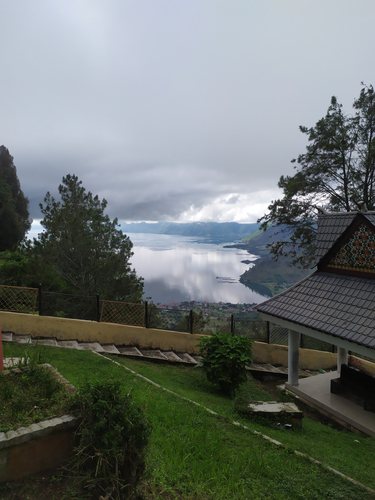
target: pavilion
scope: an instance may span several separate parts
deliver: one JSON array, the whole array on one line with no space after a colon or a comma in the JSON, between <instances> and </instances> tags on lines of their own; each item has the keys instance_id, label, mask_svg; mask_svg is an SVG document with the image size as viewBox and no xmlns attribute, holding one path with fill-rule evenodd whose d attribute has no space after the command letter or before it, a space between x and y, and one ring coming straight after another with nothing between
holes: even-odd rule
<instances>
[{"instance_id":1,"label":"pavilion","mask_svg":"<svg viewBox=\"0 0 375 500\"><path fill-rule=\"evenodd\" d=\"M316 259L315 258L316 271L311 274L284 292L256 306L263 319L288 329L288 388L298 395L300 382L298 376L300 339L301 333L337 346L337 371L328 377L338 376L343 364L348 364L348 351L350 351L375 361L375 212L362 211L358 212L320 214L318 221ZM372 412L367 420L373 421L373 433L375 436L375 416ZM318 376L312 378L321 380Z\"/></svg>"}]
</instances>

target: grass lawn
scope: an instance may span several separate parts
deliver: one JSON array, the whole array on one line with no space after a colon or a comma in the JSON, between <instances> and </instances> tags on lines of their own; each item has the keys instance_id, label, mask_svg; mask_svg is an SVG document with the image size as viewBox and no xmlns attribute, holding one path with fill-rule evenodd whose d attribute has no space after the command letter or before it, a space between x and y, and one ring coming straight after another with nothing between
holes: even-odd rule
<instances>
[{"instance_id":1,"label":"grass lawn","mask_svg":"<svg viewBox=\"0 0 375 500\"><path fill-rule=\"evenodd\" d=\"M143 497L149 499L182 499L186 500L227 499L309 499L313 500L360 499L367 500L375 497L370 493L304 458L294 454L292 450L304 452L375 490L375 475L372 470L375 459L375 440L348 432L339 431L305 418L302 429L289 432L262 426L240 418L235 412L232 400L223 396L203 379L199 369L192 367L165 365L114 357L115 360L167 388L219 413L218 417L191 403L158 388L107 359L89 352L47 347L43 347L44 352L53 366L76 387L88 380L113 378L120 380L126 392L131 391L135 399L145 408L154 427L148 457L148 470L142 485ZM242 390L242 395L261 400L274 399L251 377ZM248 431L231 423L231 419L242 422L250 428L258 430L288 445L287 449L279 447ZM4 356L20 356L25 349L24 345L3 343ZM86 498L70 488L61 499ZM1 500L12 499L6 493L12 490L6 486L0 493ZM41 492L36 491L34 496L21 496L17 498L44 499Z\"/></svg>"}]
</instances>

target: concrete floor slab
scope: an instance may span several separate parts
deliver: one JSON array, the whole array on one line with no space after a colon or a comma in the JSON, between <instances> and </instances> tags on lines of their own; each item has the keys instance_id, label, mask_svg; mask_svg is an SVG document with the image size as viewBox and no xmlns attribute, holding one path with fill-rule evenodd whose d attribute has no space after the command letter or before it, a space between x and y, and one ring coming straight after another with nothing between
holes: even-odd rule
<instances>
[{"instance_id":1,"label":"concrete floor slab","mask_svg":"<svg viewBox=\"0 0 375 500\"><path fill-rule=\"evenodd\" d=\"M330 383L332 379L339 377L339 373L336 371L326 373L299 380L299 386L293 386L285 382L285 389L302 399L316 408L330 415L339 422L343 422L348 426L365 433L369 435L375 436L375 413L366 411L359 405L339 395L330 393Z\"/></svg>"}]
</instances>

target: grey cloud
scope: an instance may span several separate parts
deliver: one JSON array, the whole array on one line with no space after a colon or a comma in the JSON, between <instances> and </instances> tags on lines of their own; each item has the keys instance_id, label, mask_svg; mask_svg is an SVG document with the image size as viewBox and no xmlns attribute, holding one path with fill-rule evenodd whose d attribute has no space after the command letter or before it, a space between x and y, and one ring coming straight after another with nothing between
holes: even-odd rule
<instances>
[{"instance_id":1,"label":"grey cloud","mask_svg":"<svg viewBox=\"0 0 375 500\"><path fill-rule=\"evenodd\" d=\"M298 4L276 0L265 2L237 2L209 0L191 0L187 2L140 0L110 0L106 2L67 0L63 2L11 0L0 4L1 57L4 74L0 82L0 144L6 145L15 159L22 188L29 198L33 218L40 218L38 206L48 190L55 194L64 174L76 173L87 189L108 199L110 215L125 219L142 220L175 219L201 211L200 217L249 217L251 223L262 214L273 197L278 196L277 183L280 175L294 173L290 160L305 150L306 139L298 130L299 124L311 126L326 113L331 95L336 95L347 111L360 90L360 82L374 83L373 52L367 36L373 29L375 3L362 0L351 2L317 0ZM255 203L244 212L244 196Z\"/></svg>"}]
</instances>

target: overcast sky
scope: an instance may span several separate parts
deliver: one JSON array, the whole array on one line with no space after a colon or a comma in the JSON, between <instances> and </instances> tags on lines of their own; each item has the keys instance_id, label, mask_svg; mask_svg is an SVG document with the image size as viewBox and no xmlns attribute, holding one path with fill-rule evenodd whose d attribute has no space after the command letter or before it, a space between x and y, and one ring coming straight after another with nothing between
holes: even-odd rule
<instances>
[{"instance_id":1,"label":"overcast sky","mask_svg":"<svg viewBox=\"0 0 375 500\"><path fill-rule=\"evenodd\" d=\"M78 175L86 189L107 199L110 216L126 220L224 221L253 222L263 214L271 200L279 196L277 184L280 175L293 173L292 159L305 151L306 137L299 130L299 125L313 126L326 112L333 94L349 113L361 87L361 81L375 85L375 0L0 0L0 145L4 144L13 156L23 191L29 198L32 218L41 217L38 206L48 190L55 195L63 176L69 173Z\"/></svg>"}]
</instances>

